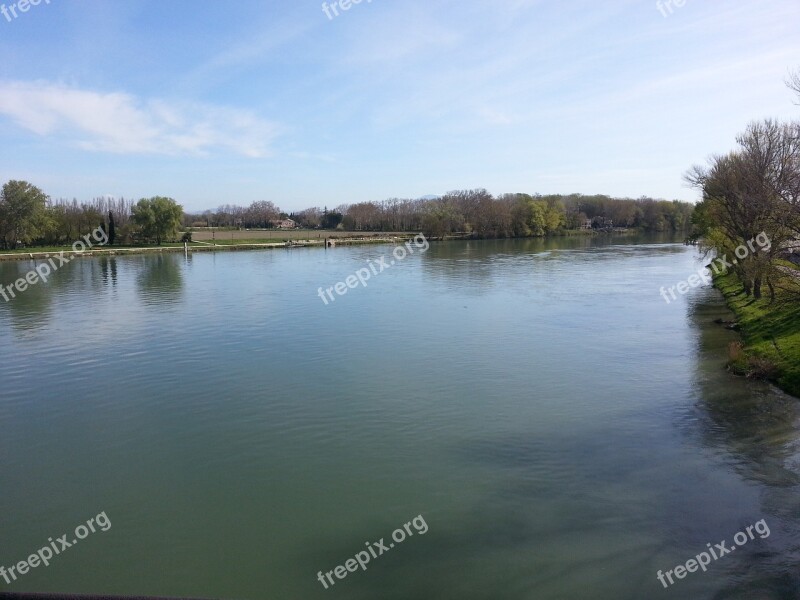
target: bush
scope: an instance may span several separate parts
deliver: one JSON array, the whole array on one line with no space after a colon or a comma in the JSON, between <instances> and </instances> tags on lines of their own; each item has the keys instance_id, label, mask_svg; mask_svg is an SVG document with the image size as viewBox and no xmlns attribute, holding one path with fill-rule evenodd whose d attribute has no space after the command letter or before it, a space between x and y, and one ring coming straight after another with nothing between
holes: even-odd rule
<instances>
[{"instance_id":1,"label":"bush","mask_svg":"<svg viewBox=\"0 0 800 600\"><path fill-rule=\"evenodd\" d=\"M729 344L728 349L729 358L728 367L733 373L739 376L744 376L749 379L773 381L777 380L780 375L780 370L776 364L766 358L755 356L748 356L741 342L736 341Z\"/></svg>"},{"instance_id":2,"label":"bush","mask_svg":"<svg viewBox=\"0 0 800 600\"><path fill-rule=\"evenodd\" d=\"M780 375L780 370L775 364L767 359L759 357L750 357L748 361L748 372L747 377L750 379L773 381L777 380Z\"/></svg>"},{"instance_id":3,"label":"bush","mask_svg":"<svg viewBox=\"0 0 800 600\"><path fill-rule=\"evenodd\" d=\"M729 355L728 367L735 375L742 376L747 376L749 371L748 358L744 350L743 344L738 341L729 343L728 348L728 357Z\"/></svg>"}]
</instances>

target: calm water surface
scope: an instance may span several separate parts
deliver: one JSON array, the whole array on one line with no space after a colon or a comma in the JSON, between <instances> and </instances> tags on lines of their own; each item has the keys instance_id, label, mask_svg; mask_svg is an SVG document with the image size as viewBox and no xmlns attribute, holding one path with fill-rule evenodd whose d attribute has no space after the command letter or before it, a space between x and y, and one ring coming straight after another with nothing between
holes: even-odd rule
<instances>
[{"instance_id":1,"label":"calm water surface","mask_svg":"<svg viewBox=\"0 0 800 600\"><path fill-rule=\"evenodd\" d=\"M765 385L737 380L724 371L725 347L735 336L711 322L727 314L715 290L699 288L669 306L659 297L658 288L685 280L701 264L694 249L662 241L611 239L436 243L326 306L316 294L392 248L370 247L87 259L65 266L49 284L36 286L0 308L0 563L10 566L104 510L113 524L11 585L0 580L0 590L190 596L233 599L488 599L800 598L800 425L797 401ZM414 536L326 591L316 579L421 513L430 530ZM771 531L664 591L655 572L668 570L764 518ZM0 262L0 283L11 283L34 264Z\"/></svg>"}]
</instances>

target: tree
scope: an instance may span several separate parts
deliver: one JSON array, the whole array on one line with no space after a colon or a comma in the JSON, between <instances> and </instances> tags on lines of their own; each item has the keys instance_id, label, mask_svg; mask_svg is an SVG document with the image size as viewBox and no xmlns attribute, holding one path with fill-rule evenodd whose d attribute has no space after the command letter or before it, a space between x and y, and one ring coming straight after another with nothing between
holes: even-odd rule
<instances>
[{"instance_id":1,"label":"tree","mask_svg":"<svg viewBox=\"0 0 800 600\"><path fill-rule=\"evenodd\" d=\"M745 294L758 299L762 296L761 286L765 281L774 300L773 280L779 278L774 259L798 231L798 216L796 207L800 199L800 125L766 120L753 123L737 139L739 149L726 155L713 157L708 168L695 167L685 176L688 182L703 191L703 201L692 220L696 228L703 234L706 248L715 250L718 256L731 255L735 249L763 233L771 240L770 250L753 255L746 261L733 261L732 269L743 284Z\"/></svg>"},{"instance_id":2,"label":"tree","mask_svg":"<svg viewBox=\"0 0 800 600\"><path fill-rule=\"evenodd\" d=\"M313 229L319 227L321 220L321 211L317 208L310 208L296 214L293 218L303 227Z\"/></svg>"},{"instance_id":3,"label":"tree","mask_svg":"<svg viewBox=\"0 0 800 600\"><path fill-rule=\"evenodd\" d=\"M800 68L798 70L790 74L786 81L787 86L792 90L798 95L798 100L797 104L800 104Z\"/></svg>"},{"instance_id":4,"label":"tree","mask_svg":"<svg viewBox=\"0 0 800 600\"><path fill-rule=\"evenodd\" d=\"M258 201L252 203L244 215L244 222L246 227L261 228L270 228L274 220L278 219L281 214L278 208L270 201Z\"/></svg>"},{"instance_id":5,"label":"tree","mask_svg":"<svg viewBox=\"0 0 800 600\"><path fill-rule=\"evenodd\" d=\"M20 243L30 243L47 229L47 222L46 206L48 198L40 189L25 181L12 181L4 184L0 198L0 237L4 248L15 248Z\"/></svg>"},{"instance_id":6,"label":"tree","mask_svg":"<svg viewBox=\"0 0 800 600\"><path fill-rule=\"evenodd\" d=\"M173 199L164 197L155 197L148 199L142 199L132 208L132 218L140 233L145 239L154 240L159 246L164 238L173 238L181 225L183 210Z\"/></svg>"},{"instance_id":7,"label":"tree","mask_svg":"<svg viewBox=\"0 0 800 600\"><path fill-rule=\"evenodd\" d=\"M445 235L461 229L464 225L463 217L456 209L454 205L442 202L430 204L422 220L422 228L425 235L431 238L440 238L444 239Z\"/></svg>"},{"instance_id":8,"label":"tree","mask_svg":"<svg viewBox=\"0 0 800 600\"><path fill-rule=\"evenodd\" d=\"M327 208L326 211L321 220L321 227L324 229L336 229L341 223L344 217L342 213L336 212L327 212Z\"/></svg>"},{"instance_id":9,"label":"tree","mask_svg":"<svg viewBox=\"0 0 800 600\"><path fill-rule=\"evenodd\" d=\"M108 215L108 231L109 245L113 246L116 238L116 228L114 218L113 211L109 210Z\"/></svg>"}]
</instances>

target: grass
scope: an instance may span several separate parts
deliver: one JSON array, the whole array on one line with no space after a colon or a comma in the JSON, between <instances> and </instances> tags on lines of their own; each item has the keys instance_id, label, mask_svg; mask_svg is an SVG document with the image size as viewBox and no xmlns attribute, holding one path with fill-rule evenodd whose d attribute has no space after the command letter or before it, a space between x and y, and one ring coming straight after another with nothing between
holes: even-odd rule
<instances>
[{"instance_id":1,"label":"grass","mask_svg":"<svg viewBox=\"0 0 800 600\"><path fill-rule=\"evenodd\" d=\"M24 255L34 253L58 253L62 251L71 253L73 249L71 245L63 246L33 246L24 248L20 248L12 250L0 250L0 254L17 254ZM154 245L149 244L129 245L122 245L116 244L112 246L107 245L103 246L97 244L92 248L87 248L87 252L94 250L127 249L139 249L157 247ZM183 243L164 242L159 247L183 247Z\"/></svg>"},{"instance_id":2,"label":"grass","mask_svg":"<svg viewBox=\"0 0 800 600\"><path fill-rule=\"evenodd\" d=\"M235 230L231 231L217 231L212 235L211 231L193 232L193 239L202 243L194 246L213 244L220 246L255 244L279 244L288 241L305 241L309 240L322 242L326 238L347 238L407 236L414 235L409 233L359 232L339 231L305 230L279 230L257 231ZM47 253L72 252L72 245L63 246L34 246L12 250L0 250L0 254L12 254L26 255L32 253ZM104 246L97 245L89 250L109 250L144 249L160 247L165 248L183 248L183 242L163 242L159 245L151 244L144 244Z\"/></svg>"},{"instance_id":3,"label":"grass","mask_svg":"<svg viewBox=\"0 0 800 600\"><path fill-rule=\"evenodd\" d=\"M217 244L236 242L243 243L278 243L288 240L316 240L321 241L327 238L377 237L408 236L414 235L419 232L391 232L328 230L306 230L302 229L288 230L213 230L198 229L192 231L193 239L197 241L208 242L216 241Z\"/></svg>"},{"instance_id":4,"label":"grass","mask_svg":"<svg viewBox=\"0 0 800 600\"><path fill-rule=\"evenodd\" d=\"M323 243L326 237L296 236L287 236L283 237L260 238L226 239L217 238L214 240L196 240L190 245L203 245L216 244L217 246L234 245L263 244L284 244L288 241L297 242L312 242ZM353 239L363 237L358 235L352 235L350 236L326 236L330 239L339 240Z\"/></svg>"},{"instance_id":5,"label":"grass","mask_svg":"<svg viewBox=\"0 0 800 600\"><path fill-rule=\"evenodd\" d=\"M267 238L261 239L257 238L249 239L221 239L217 238L216 240L196 240L203 245L213 244L219 246L237 245L258 244L284 244L289 238L281 239L283 238ZM300 237L293 240L296 241L300 241ZM191 245L198 245L193 242Z\"/></svg>"},{"instance_id":6,"label":"grass","mask_svg":"<svg viewBox=\"0 0 800 600\"><path fill-rule=\"evenodd\" d=\"M768 297L758 300L745 296L743 287L733 273L715 277L715 284L722 292L730 309L736 314L740 328L743 343L734 343L729 350L731 369L736 373L750 377L770 380L792 395L800 397L800 298L780 291L772 304Z\"/></svg>"}]
</instances>

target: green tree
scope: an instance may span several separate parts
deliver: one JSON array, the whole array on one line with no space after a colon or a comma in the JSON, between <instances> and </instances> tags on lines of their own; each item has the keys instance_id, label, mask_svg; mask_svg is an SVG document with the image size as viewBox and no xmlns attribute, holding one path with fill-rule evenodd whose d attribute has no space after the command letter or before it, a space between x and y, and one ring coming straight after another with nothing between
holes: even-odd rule
<instances>
[{"instance_id":1,"label":"green tree","mask_svg":"<svg viewBox=\"0 0 800 600\"><path fill-rule=\"evenodd\" d=\"M25 181L12 181L4 184L0 198L0 239L4 248L15 248L20 243L27 244L39 237L48 226L46 211L46 206L48 198L40 189Z\"/></svg>"},{"instance_id":2,"label":"green tree","mask_svg":"<svg viewBox=\"0 0 800 600\"><path fill-rule=\"evenodd\" d=\"M445 235L461 229L464 224L463 218L453 206L443 203L430 204L422 220L422 228L425 235L431 238L444 238Z\"/></svg>"},{"instance_id":3,"label":"green tree","mask_svg":"<svg viewBox=\"0 0 800 600\"><path fill-rule=\"evenodd\" d=\"M528 225L532 235L537 237L544 236L547 232L547 206L545 202L536 200L530 200L530 215Z\"/></svg>"},{"instance_id":4,"label":"green tree","mask_svg":"<svg viewBox=\"0 0 800 600\"><path fill-rule=\"evenodd\" d=\"M326 212L321 220L321 227L324 229L336 229L342 222L345 216L338 212Z\"/></svg>"},{"instance_id":5,"label":"green tree","mask_svg":"<svg viewBox=\"0 0 800 600\"><path fill-rule=\"evenodd\" d=\"M165 238L174 238L181 225L183 213L183 208L170 198L162 197L154 197L149 199L141 199L132 209L132 218L141 235L148 240L153 240L160 245Z\"/></svg>"},{"instance_id":6,"label":"green tree","mask_svg":"<svg viewBox=\"0 0 800 600\"><path fill-rule=\"evenodd\" d=\"M108 227L109 245L113 246L116 239L116 227L113 212L109 210L108 215Z\"/></svg>"}]
</instances>

